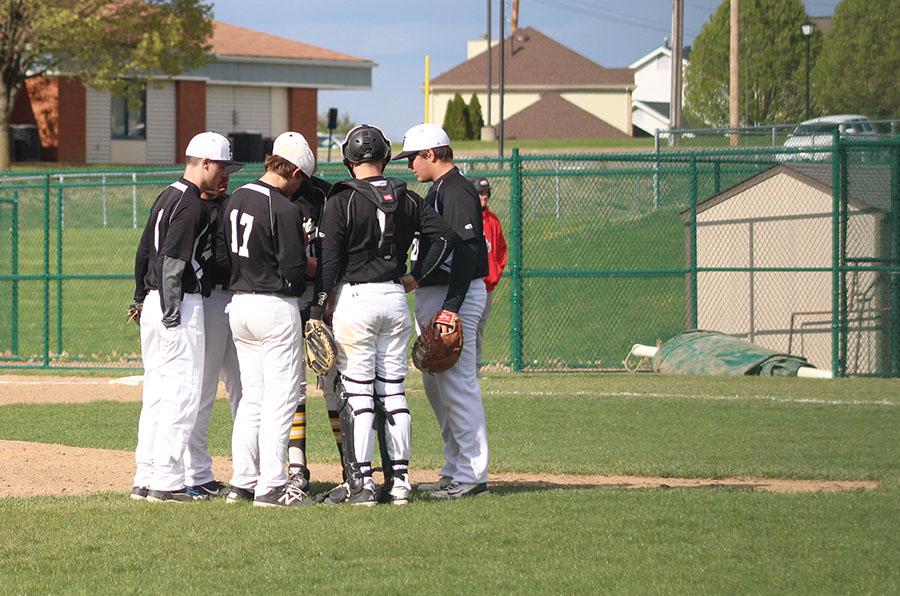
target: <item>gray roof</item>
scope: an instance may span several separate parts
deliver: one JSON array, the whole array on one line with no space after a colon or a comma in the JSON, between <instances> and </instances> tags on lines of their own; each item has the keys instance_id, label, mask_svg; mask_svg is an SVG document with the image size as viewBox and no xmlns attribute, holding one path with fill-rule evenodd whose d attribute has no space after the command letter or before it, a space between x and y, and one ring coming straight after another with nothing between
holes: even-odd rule
<instances>
[{"instance_id":1,"label":"gray roof","mask_svg":"<svg viewBox=\"0 0 900 596\"><path fill-rule=\"evenodd\" d=\"M791 162L777 164L699 203L697 210L701 212L724 202L780 173L784 173L827 193L832 193L832 164L828 162ZM891 170L888 164L850 164L847 169L847 194L849 203L857 208L864 209L872 208L889 213L891 212ZM690 215L690 208L681 212L683 221L688 222Z\"/></svg>"},{"instance_id":2,"label":"gray roof","mask_svg":"<svg viewBox=\"0 0 900 596\"><path fill-rule=\"evenodd\" d=\"M851 201L864 204L885 211L891 212L891 170L889 165L871 164L856 164L850 163L847 168L847 195ZM820 162L797 162L784 164L785 167L817 181L830 189L832 185L832 164Z\"/></svg>"}]
</instances>

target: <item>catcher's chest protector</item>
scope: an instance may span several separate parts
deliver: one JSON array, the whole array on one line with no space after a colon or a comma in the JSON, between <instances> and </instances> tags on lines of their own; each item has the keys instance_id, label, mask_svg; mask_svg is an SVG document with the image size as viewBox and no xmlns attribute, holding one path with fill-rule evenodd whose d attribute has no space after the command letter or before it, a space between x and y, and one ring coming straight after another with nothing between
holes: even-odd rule
<instances>
[{"instance_id":1,"label":"catcher's chest protector","mask_svg":"<svg viewBox=\"0 0 900 596\"><path fill-rule=\"evenodd\" d=\"M377 215L381 232L377 250L374 256L378 256L386 260L394 259L394 225L393 216L406 189L406 184L398 179L387 179L373 183L353 179L340 182L332 189L332 195L340 191L342 186L352 189L375 205L378 210Z\"/></svg>"}]
</instances>

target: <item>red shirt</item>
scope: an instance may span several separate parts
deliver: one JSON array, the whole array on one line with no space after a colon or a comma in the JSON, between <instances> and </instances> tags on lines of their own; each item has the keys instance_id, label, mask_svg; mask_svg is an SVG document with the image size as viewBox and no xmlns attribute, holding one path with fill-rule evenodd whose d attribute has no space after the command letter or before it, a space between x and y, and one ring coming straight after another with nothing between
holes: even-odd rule
<instances>
[{"instance_id":1,"label":"red shirt","mask_svg":"<svg viewBox=\"0 0 900 596\"><path fill-rule=\"evenodd\" d=\"M507 262L507 247L500 223L495 214L488 209L483 209L482 212L484 233L487 245L488 275L483 278L488 292L493 291L500 279Z\"/></svg>"}]
</instances>

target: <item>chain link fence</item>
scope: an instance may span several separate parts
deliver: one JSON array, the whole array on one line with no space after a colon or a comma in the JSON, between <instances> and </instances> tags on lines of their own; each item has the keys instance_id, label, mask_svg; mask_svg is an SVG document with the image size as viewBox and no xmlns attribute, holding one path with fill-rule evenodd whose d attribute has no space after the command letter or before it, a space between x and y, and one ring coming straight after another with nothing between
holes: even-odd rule
<instances>
[{"instance_id":1,"label":"chain link fence","mask_svg":"<svg viewBox=\"0 0 900 596\"><path fill-rule=\"evenodd\" d=\"M725 147L639 154L519 156L457 160L466 176L486 176L493 186L490 207L501 221L509 248L509 264L494 295L483 355L484 364L513 369L620 369L631 344L663 341L690 327L717 330L785 352L803 355L819 367L846 374L898 376L900 301L899 140L844 140L834 134L834 144L810 153L807 148ZM122 172L65 172L0 178L0 367L141 367L138 328L125 322L123 313L132 296L134 251L153 200L182 170L169 168ZM413 190L424 194L428 186L417 182L403 163L392 163L385 174L406 179ZM232 188L261 176L261 164L250 164L233 177ZM342 164L321 164L320 175L333 182L347 176Z\"/></svg>"}]
</instances>

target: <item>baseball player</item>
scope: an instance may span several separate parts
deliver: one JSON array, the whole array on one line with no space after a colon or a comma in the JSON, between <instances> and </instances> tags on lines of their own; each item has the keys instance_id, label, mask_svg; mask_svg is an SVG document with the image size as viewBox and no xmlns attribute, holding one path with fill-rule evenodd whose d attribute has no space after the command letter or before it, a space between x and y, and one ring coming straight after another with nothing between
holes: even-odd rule
<instances>
[{"instance_id":1,"label":"baseball player","mask_svg":"<svg viewBox=\"0 0 900 596\"><path fill-rule=\"evenodd\" d=\"M288 199L315 170L315 159L304 137L297 132L285 132L275 139L272 154L266 158L264 175L258 180L240 187L229 197L224 210L224 235L220 235L228 252L231 273L229 285L234 294L228 308L230 324L238 356L243 394L235 418L232 439L233 474L227 499L230 503L252 499L254 506L273 507L299 505L307 494L288 484L285 465L291 420L297 406L301 380L305 375L305 363L302 353L302 335L298 299L305 289L306 265L304 234L300 209Z\"/></svg>"},{"instance_id":2,"label":"baseball player","mask_svg":"<svg viewBox=\"0 0 900 596\"><path fill-rule=\"evenodd\" d=\"M304 230L308 238L307 251L307 287L299 302L303 324L309 319L309 310L317 291L321 286L318 267L321 251L321 239L319 235L319 226L322 219L325 202L332 185L323 179L314 176L304 181L292 198L293 202L300 208L303 220ZM288 467L289 483L295 485L304 491L308 489L309 479L306 452L306 405L307 383L304 377L300 384L300 397L292 422L288 446ZM340 455L341 452L341 438L337 399L335 387L337 371L333 369L327 376L318 379L318 384L322 388L332 431Z\"/></svg>"},{"instance_id":3,"label":"baseball player","mask_svg":"<svg viewBox=\"0 0 900 596\"><path fill-rule=\"evenodd\" d=\"M226 309L231 300L232 293L228 288L229 270L217 266L213 253L216 243L209 241L203 252L204 266L211 293L203 298L205 338L205 353L203 381L197 418L185 454L185 481L187 491L198 496L225 497L228 487L213 478L212 461L208 448L208 430L220 376L224 381L230 404L233 420L241 395L240 371ZM233 166L224 172L215 191L200 193L209 215L211 241L221 225L222 211L231 174L241 167Z\"/></svg>"},{"instance_id":4,"label":"baseball player","mask_svg":"<svg viewBox=\"0 0 900 596\"><path fill-rule=\"evenodd\" d=\"M325 206L320 233L322 240L322 290L310 314L311 319L322 319L322 306L331 293L337 292L333 323L338 350L336 367L341 378L340 416L343 439L346 483L327 494L322 501L329 504L344 502L371 507L378 501L400 505L407 504L411 490L409 474L411 419L403 385L408 370L406 350L413 328L405 293L415 286L415 278L406 274L406 257L416 231L429 240L432 248L422 260L423 272L440 265L456 240L449 226L421 198L407 189L403 180L383 178L383 169L390 160L390 143L376 126L360 125L349 131L341 148L344 161L353 178L336 184ZM372 466L375 431L379 433L385 484L376 498Z\"/></svg>"},{"instance_id":5,"label":"baseball player","mask_svg":"<svg viewBox=\"0 0 900 596\"><path fill-rule=\"evenodd\" d=\"M444 130L434 124L420 124L409 129L404 137L403 150L395 159L405 158L419 181L433 183L425 199L449 224L460 240L449 259L435 271L426 274L418 259L412 264L412 274L418 281L415 297L415 315L419 329L425 329L440 310L458 314L463 324L463 347L457 363L444 373L423 374L424 387L439 424L444 445L445 463L440 471L441 478L437 483L420 485L420 489L429 491L432 497L453 499L487 493L488 449L486 422L476 370L475 342L467 339L476 337L478 322L484 310L487 292L482 277L488 274L487 255L479 200L473 186L455 167L449 138ZM430 241L422 236L415 254L427 254Z\"/></svg>"},{"instance_id":6,"label":"baseball player","mask_svg":"<svg viewBox=\"0 0 900 596\"><path fill-rule=\"evenodd\" d=\"M482 362L483 341L484 331L491 309L493 292L500 280L507 261L507 247L499 219L488 207L491 191L490 183L487 178L481 177L472 181L479 198L482 212L483 227L487 249L488 275L484 277L487 294L484 310L478 322L476 342L476 362L480 373Z\"/></svg>"},{"instance_id":7,"label":"baseball player","mask_svg":"<svg viewBox=\"0 0 900 596\"><path fill-rule=\"evenodd\" d=\"M154 202L135 257L135 302L143 304L140 318L142 354L145 370L141 412L135 456L136 468L131 498L153 501L192 501L198 496L185 490L184 453L197 416L203 373L205 345L202 293L207 291L200 261L199 247L205 246L209 232L207 211L200 197L201 192L215 192L222 174L240 164L231 160L230 142L223 136L210 131L193 136L186 149L187 164L183 176L164 190Z\"/></svg>"}]
</instances>

